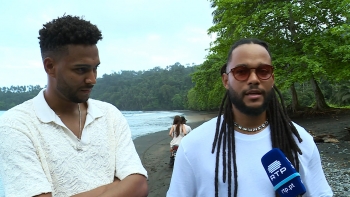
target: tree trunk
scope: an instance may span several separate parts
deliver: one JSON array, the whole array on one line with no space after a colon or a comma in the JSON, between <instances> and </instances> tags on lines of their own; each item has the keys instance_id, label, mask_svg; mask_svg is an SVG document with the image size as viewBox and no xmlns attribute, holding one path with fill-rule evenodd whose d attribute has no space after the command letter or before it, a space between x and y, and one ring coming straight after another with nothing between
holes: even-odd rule
<instances>
[{"instance_id":1,"label":"tree trunk","mask_svg":"<svg viewBox=\"0 0 350 197\"><path fill-rule=\"evenodd\" d=\"M311 85L313 89L315 96L316 103L314 107L315 110L321 110L329 108L329 107L325 101L324 96L318 85L317 81L316 81L313 76L310 81L311 83Z\"/></svg>"},{"instance_id":2,"label":"tree trunk","mask_svg":"<svg viewBox=\"0 0 350 197\"><path fill-rule=\"evenodd\" d=\"M291 109L293 113L297 111L297 110L301 108L298 101L298 98L294 83L292 83L291 87L290 85L290 89L292 96L292 104Z\"/></svg>"}]
</instances>

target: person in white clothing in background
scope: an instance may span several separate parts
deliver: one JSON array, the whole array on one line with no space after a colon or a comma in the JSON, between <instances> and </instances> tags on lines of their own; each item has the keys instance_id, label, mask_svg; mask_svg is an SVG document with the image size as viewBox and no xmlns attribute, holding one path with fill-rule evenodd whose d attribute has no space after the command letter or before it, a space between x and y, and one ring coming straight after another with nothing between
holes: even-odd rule
<instances>
[{"instance_id":1,"label":"person in white clothing in background","mask_svg":"<svg viewBox=\"0 0 350 197\"><path fill-rule=\"evenodd\" d=\"M193 197L220 197L224 196L243 197L273 197L277 196L261 162L261 157L274 148L279 148L286 156L299 173L307 192L302 197L332 197L333 193L325 177L322 167L319 152L312 136L303 128L291 121L286 112L280 92L274 84L274 76L271 55L267 43L257 39L239 39L230 49L226 64L222 66L221 71L222 82L226 92L219 111L219 116L203 124L192 131L191 135L186 136L182 141L177 153L167 197L176 197L180 196Z\"/></svg>"},{"instance_id":2,"label":"person in white clothing in background","mask_svg":"<svg viewBox=\"0 0 350 197\"><path fill-rule=\"evenodd\" d=\"M192 129L189 125L185 124L187 123L187 119L183 116L181 116L182 123L185 127L187 135L188 134L192 131Z\"/></svg>"},{"instance_id":3,"label":"person in white clothing in background","mask_svg":"<svg viewBox=\"0 0 350 197\"><path fill-rule=\"evenodd\" d=\"M175 154L184 136L187 135L186 129L184 125L183 123L182 125L182 120L180 116L179 117L178 115L174 117L173 124L170 129L169 131L169 135L172 139L170 142L170 154L171 152L170 158L169 167L172 168L174 164Z\"/></svg>"},{"instance_id":4,"label":"person in white clothing in background","mask_svg":"<svg viewBox=\"0 0 350 197\"><path fill-rule=\"evenodd\" d=\"M6 197L65 197L69 196L80 197L102 197L115 196L142 197L148 195L147 173L140 160L133 143L129 126L121 112L111 104L89 98L92 89L96 83L97 69L100 63L97 42L103 38L99 29L88 21L76 16L66 15L45 23L39 33L39 37L43 66L48 78L47 88L43 89L37 96L5 112L0 118L0 174Z\"/></svg>"}]
</instances>

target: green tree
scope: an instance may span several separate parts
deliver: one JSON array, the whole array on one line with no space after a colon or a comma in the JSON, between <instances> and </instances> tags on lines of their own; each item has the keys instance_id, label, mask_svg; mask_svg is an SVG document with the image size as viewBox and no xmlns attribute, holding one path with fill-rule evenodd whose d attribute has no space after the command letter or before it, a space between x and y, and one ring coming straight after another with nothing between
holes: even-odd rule
<instances>
[{"instance_id":1,"label":"green tree","mask_svg":"<svg viewBox=\"0 0 350 197\"><path fill-rule=\"evenodd\" d=\"M312 85L315 98L315 109L323 109L328 107L325 101L324 96L318 84L321 78L326 76L328 80L339 80L350 75L350 70L343 69L349 62L349 13L350 5L349 0L302 0L283 1L275 0L270 1L260 0L251 0L247 1L237 0L210 0L214 9L213 15L213 25L208 32L217 34L217 38L212 44L207 60L211 60L214 57L222 58L226 56L230 45L236 40L245 37L254 37L262 39L266 41L270 44L275 71L277 85L283 89L290 88L294 99L293 108L298 108L298 101L296 93L293 89L294 83L302 83L308 80ZM215 70L219 67L213 62L209 62ZM199 69L202 74L213 75L215 71L204 73ZM202 79L194 78L195 85ZM219 79L216 83L221 83ZM201 78L210 78L208 76ZM218 92L222 89L216 89Z\"/></svg>"},{"instance_id":2,"label":"green tree","mask_svg":"<svg viewBox=\"0 0 350 197\"><path fill-rule=\"evenodd\" d=\"M194 81L195 85L189 97L190 102L189 105L190 108L197 108L201 110L210 110L217 109L221 100L222 93L224 89L221 82L220 69L225 62L225 57L218 54L209 54L207 58L197 69L192 75L192 80ZM196 98L194 100L191 96Z\"/></svg>"}]
</instances>

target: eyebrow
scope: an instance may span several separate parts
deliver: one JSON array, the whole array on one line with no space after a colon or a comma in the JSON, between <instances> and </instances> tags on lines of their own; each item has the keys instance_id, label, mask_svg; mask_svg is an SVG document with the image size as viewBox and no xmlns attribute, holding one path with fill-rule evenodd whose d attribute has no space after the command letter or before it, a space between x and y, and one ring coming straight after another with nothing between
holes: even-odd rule
<instances>
[{"instance_id":1,"label":"eyebrow","mask_svg":"<svg viewBox=\"0 0 350 197\"><path fill-rule=\"evenodd\" d=\"M237 67L241 66L248 67L249 65L250 64L241 63L243 64L238 64L234 66L234 68ZM271 64L265 63L260 63L259 62L258 67L264 65L270 65L271 67Z\"/></svg>"},{"instance_id":2,"label":"eyebrow","mask_svg":"<svg viewBox=\"0 0 350 197\"><path fill-rule=\"evenodd\" d=\"M100 65L100 63L96 64L98 65L92 66L88 64L77 64L73 66L75 67L83 67L87 68L96 67Z\"/></svg>"}]
</instances>

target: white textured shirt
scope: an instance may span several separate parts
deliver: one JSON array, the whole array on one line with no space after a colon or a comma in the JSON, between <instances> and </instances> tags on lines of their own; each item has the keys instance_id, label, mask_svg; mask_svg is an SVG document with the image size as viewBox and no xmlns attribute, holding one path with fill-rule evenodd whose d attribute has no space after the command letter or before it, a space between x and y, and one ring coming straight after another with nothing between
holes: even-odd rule
<instances>
[{"instance_id":1,"label":"white textured shirt","mask_svg":"<svg viewBox=\"0 0 350 197\"><path fill-rule=\"evenodd\" d=\"M53 196L69 196L94 189L94 188L113 182L115 176L122 180L129 175L137 173L147 177L147 173L142 164L132 141L130 129L126 120L120 111L111 104L91 99L87 101L88 106L86 120L82 133L81 142L65 125L48 105L44 97L43 90L36 97L21 104L5 112L0 118L0 175L6 197L26 197L51 192Z\"/></svg>"}]
</instances>

